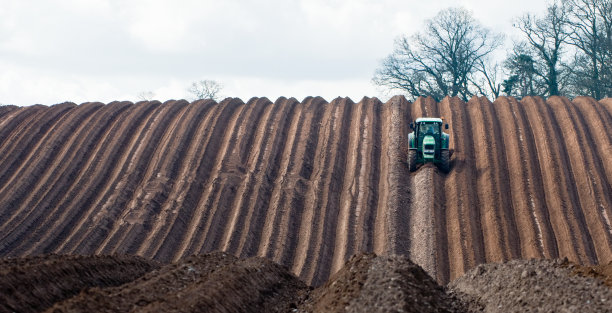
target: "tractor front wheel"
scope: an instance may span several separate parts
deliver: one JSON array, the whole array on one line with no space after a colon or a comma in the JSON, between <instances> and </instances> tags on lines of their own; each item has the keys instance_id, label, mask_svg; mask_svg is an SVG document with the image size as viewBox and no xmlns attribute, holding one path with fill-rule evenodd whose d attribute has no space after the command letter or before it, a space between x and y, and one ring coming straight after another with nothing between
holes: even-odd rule
<instances>
[{"instance_id":1,"label":"tractor front wheel","mask_svg":"<svg viewBox=\"0 0 612 313\"><path fill-rule=\"evenodd\" d=\"M441 151L440 152L440 160L439 167L442 172L447 173L450 171L450 154L449 150L443 150Z\"/></svg>"},{"instance_id":2,"label":"tractor front wheel","mask_svg":"<svg viewBox=\"0 0 612 313\"><path fill-rule=\"evenodd\" d=\"M410 149L408 155L408 160L409 170L412 172L416 170L417 162L417 152L418 151Z\"/></svg>"}]
</instances>

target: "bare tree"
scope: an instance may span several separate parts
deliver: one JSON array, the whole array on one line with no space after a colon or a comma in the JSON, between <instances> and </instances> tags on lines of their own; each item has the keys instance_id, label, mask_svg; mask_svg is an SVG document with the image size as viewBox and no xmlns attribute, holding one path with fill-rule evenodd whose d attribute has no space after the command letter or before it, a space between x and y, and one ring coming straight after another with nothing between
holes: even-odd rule
<instances>
[{"instance_id":1,"label":"bare tree","mask_svg":"<svg viewBox=\"0 0 612 313\"><path fill-rule=\"evenodd\" d=\"M151 91L143 91L139 93L138 92L138 96L139 100L144 101L149 101L153 100L155 94Z\"/></svg>"},{"instance_id":2,"label":"bare tree","mask_svg":"<svg viewBox=\"0 0 612 313\"><path fill-rule=\"evenodd\" d=\"M489 30L481 26L472 16L469 12L462 8L450 8L441 11L432 19L427 21L425 30L410 37L402 36L396 40L394 50L388 57L383 60L382 65L376 72L373 81L377 85L406 92L412 98L423 96L431 96L439 100L446 96L458 96L465 100L474 94L473 81L481 61L501 44L501 36L492 34Z\"/></svg>"},{"instance_id":3,"label":"bare tree","mask_svg":"<svg viewBox=\"0 0 612 313\"><path fill-rule=\"evenodd\" d=\"M471 79L472 83L478 91L479 94L489 97L493 99L499 97L501 91L502 85L500 82L501 78L501 71L499 63L492 64L488 63L488 60L481 59L477 65L477 71L481 74L479 79Z\"/></svg>"},{"instance_id":4,"label":"bare tree","mask_svg":"<svg viewBox=\"0 0 612 313\"><path fill-rule=\"evenodd\" d=\"M568 10L564 3L556 2L547 8L546 16L538 17L531 14L527 14L518 20L515 26L522 31L526 38L526 43L532 49L535 63L545 65L545 71L536 71L535 74L541 77L544 81L547 87L547 96L559 95L561 90L564 86L559 84L563 76L561 64L561 59L563 51L563 46L570 34L568 27Z\"/></svg>"},{"instance_id":5,"label":"bare tree","mask_svg":"<svg viewBox=\"0 0 612 313\"><path fill-rule=\"evenodd\" d=\"M572 84L575 94L587 94L597 99L601 98L606 95L610 95L612 82L609 71L612 61L610 34L612 30L612 0L565 0L569 9L568 22L571 28L567 42L577 48L577 54L568 70L572 72Z\"/></svg>"},{"instance_id":6,"label":"bare tree","mask_svg":"<svg viewBox=\"0 0 612 313\"><path fill-rule=\"evenodd\" d=\"M193 100L210 99L217 101L219 100L219 93L222 89L222 85L216 81L212 80L201 80L193 83L188 90L193 96Z\"/></svg>"}]
</instances>

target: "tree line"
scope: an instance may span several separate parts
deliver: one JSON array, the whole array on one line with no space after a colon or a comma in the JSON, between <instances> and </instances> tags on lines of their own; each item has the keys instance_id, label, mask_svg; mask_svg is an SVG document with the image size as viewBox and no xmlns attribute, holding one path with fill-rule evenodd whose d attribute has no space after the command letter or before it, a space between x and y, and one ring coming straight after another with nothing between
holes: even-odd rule
<instances>
[{"instance_id":1,"label":"tree line","mask_svg":"<svg viewBox=\"0 0 612 313\"><path fill-rule=\"evenodd\" d=\"M413 99L422 96L431 96L439 100L447 96L456 96L466 101L474 95L483 95L492 98L504 95L520 98L527 96L538 96L547 97L557 95L571 97L586 95L598 99L612 96L612 0L562 0L553 2L540 14L527 14L514 20L513 26L521 31L521 39L513 43L504 60L494 60L492 55L502 47L506 38L501 34L495 33L480 24L469 11L462 8L451 8L440 11L434 18L427 21L423 30L411 36L402 36L396 39L393 52L382 61L373 78L375 84L391 90L400 90Z\"/></svg>"}]
</instances>

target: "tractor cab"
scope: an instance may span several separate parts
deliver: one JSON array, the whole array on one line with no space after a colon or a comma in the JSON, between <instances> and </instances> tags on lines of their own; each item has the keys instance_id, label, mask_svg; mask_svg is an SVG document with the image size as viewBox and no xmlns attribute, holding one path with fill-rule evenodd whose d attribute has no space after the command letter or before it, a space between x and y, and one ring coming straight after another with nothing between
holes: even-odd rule
<instances>
[{"instance_id":1,"label":"tractor cab","mask_svg":"<svg viewBox=\"0 0 612 313\"><path fill-rule=\"evenodd\" d=\"M442 126L444 125L444 129L448 129L448 124L444 124L441 118L424 117L426 118L418 118L415 122L410 124L410 128L414 130L408 135L409 145L409 152L408 161L411 172L416 170L417 164L422 164L431 162L437 165L443 172L448 172L449 168L449 135L443 132Z\"/></svg>"}]
</instances>

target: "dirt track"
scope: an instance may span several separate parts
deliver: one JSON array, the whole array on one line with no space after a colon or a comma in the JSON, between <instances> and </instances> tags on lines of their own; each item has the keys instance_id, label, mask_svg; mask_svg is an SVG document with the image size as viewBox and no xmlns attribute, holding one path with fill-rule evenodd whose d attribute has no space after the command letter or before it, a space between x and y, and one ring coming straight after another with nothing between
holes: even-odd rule
<instances>
[{"instance_id":1,"label":"dirt track","mask_svg":"<svg viewBox=\"0 0 612 313\"><path fill-rule=\"evenodd\" d=\"M129 253L167 262L190 255L222 250L242 257L263 256L285 265L308 284L319 285L340 268L350 256L360 251L408 255L443 284L481 263L513 259L566 257L578 263L606 263L612 260L612 101L577 98L572 102L556 96L548 100L500 98L493 104L483 98L464 103L450 97L439 103L423 98L411 103L398 96L385 103L367 97L358 103L339 98L327 104L323 98L279 99L273 103L262 97L245 103L238 99L189 103L181 101L138 103L115 102L107 105L95 103L26 107L0 106L0 256L24 256L45 253L86 254ZM408 122L424 115L443 116L450 125L451 146L454 150L451 173L444 175L429 166L412 175L405 165ZM435 195L422 182L434 182Z\"/></svg>"}]
</instances>

